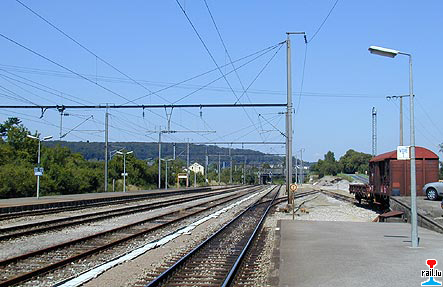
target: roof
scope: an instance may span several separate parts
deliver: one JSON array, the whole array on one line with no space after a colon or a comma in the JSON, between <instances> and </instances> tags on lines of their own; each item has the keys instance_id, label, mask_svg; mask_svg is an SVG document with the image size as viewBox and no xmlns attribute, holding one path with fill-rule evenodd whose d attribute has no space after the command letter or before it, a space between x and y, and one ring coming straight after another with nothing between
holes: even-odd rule
<instances>
[{"instance_id":1,"label":"roof","mask_svg":"<svg viewBox=\"0 0 443 287\"><path fill-rule=\"evenodd\" d=\"M195 162L188 167L191 167L196 166L200 167L204 167L202 165L196 162Z\"/></svg>"},{"instance_id":2,"label":"roof","mask_svg":"<svg viewBox=\"0 0 443 287\"><path fill-rule=\"evenodd\" d=\"M432 151L425 148L416 146L415 149L416 159L439 159L438 155L433 152ZM378 155L374 157L369 161L371 162L375 162L387 160L391 159L393 160L397 160L397 150L396 150Z\"/></svg>"}]
</instances>

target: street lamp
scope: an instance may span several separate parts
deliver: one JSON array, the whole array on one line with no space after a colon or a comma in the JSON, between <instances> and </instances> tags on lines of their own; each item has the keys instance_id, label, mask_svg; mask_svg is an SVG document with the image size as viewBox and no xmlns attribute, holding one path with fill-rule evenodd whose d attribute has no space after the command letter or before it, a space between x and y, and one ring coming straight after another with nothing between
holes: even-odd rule
<instances>
[{"instance_id":1,"label":"street lamp","mask_svg":"<svg viewBox=\"0 0 443 287\"><path fill-rule=\"evenodd\" d=\"M168 161L172 161L174 159L161 159L161 161L165 161L165 190L168 190Z\"/></svg>"},{"instance_id":2,"label":"street lamp","mask_svg":"<svg viewBox=\"0 0 443 287\"><path fill-rule=\"evenodd\" d=\"M133 151L126 152L116 151L117 154L123 155L124 163L123 180L124 178L123 185L124 185L123 188L123 192L126 192L126 175L127 177L126 168L126 155L129 154L133 153Z\"/></svg>"},{"instance_id":3,"label":"street lamp","mask_svg":"<svg viewBox=\"0 0 443 287\"><path fill-rule=\"evenodd\" d=\"M34 172L37 178L36 197L39 198L40 179L40 176L44 175L43 174L43 168L40 167L40 163L41 145L41 141L45 141L50 139L53 137L51 136L47 136L42 138L44 139L40 139L40 137L33 136L31 135L27 135L27 137L36 140L38 140L38 159L37 166L38 167L34 168Z\"/></svg>"},{"instance_id":4,"label":"street lamp","mask_svg":"<svg viewBox=\"0 0 443 287\"><path fill-rule=\"evenodd\" d=\"M410 182L411 204L411 247L418 247L418 235L417 220L416 197L416 173L415 150L415 141L414 118L414 99L413 88L412 65L412 54L402 52L397 50L384 48L376 46L370 46L369 49L370 53L393 58L398 55L404 55L409 57L409 90L410 112Z\"/></svg>"}]
</instances>

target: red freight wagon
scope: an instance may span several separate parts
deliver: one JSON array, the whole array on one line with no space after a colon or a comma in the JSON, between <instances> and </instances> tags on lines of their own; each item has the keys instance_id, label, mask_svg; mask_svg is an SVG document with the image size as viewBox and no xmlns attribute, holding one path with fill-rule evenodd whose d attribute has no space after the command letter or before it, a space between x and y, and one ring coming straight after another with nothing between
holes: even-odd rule
<instances>
[{"instance_id":1,"label":"red freight wagon","mask_svg":"<svg viewBox=\"0 0 443 287\"><path fill-rule=\"evenodd\" d=\"M388 204L389 202L389 196L410 196L410 160L398 160L397 157L397 150L381 154L372 158L369 163L369 184L350 184L350 193L354 193L357 200L365 199L370 201L374 200L378 202ZM415 147L416 159L416 185L417 195L424 195L422 189L426 183L438 181L439 171L439 158L434 152L422 147Z\"/></svg>"}]
</instances>

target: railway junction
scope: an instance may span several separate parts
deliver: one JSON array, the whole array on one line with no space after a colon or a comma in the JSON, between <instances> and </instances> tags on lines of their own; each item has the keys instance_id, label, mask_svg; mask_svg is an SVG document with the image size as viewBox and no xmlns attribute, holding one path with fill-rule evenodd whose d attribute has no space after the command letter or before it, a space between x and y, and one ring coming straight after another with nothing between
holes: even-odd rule
<instances>
[{"instance_id":1,"label":"railway junction","mask_svg":"<svg viewBox=\"0 0 443 287\"><path fill-rule=\"evenodd\" d=\"M442 260L441 233L420 227L420 248L410 248L410 226L401 219L389 219L387 223L374 222L382 212L357 203L348 191L305 184L295 192L293 209L288 208L283 186L225 186L171 191L159 195L159 191L120 193L107 197L102 194L92 195L77 195L41 198L41 205L37 207L33 198L0 201L1 210L0 249L1 286L241 286L373 286L417 286L426 279L420 276L422 270L427 270L426 259ZM438 225L437 210L432 214L421 215ZM403 204L407 207L407 200L402 199Z\"/></svg>"}]
</instances>

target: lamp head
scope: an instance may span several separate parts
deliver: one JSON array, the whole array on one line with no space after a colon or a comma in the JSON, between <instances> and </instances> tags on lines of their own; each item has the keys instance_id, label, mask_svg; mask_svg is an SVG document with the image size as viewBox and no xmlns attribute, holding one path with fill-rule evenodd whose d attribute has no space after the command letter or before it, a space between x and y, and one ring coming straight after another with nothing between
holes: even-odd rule
<instances>
[{"instance_id":1,"label":"lamp head","mask_svg":"<svg viewBox=\"0 0 443 287\"><path fill-rule=\"evenodd\" d=\"M42 139L44 140L48 140L54 137L52 136L47 136Z\"/></svg>"},{"instance_id":2,"label":"lamp head","mask_svg":"<svg viewBox=\"0 0 443 287\"><path fill-rule=\"evenodd\" d=\"M370 46L368 50L369 50L370 53L382 56L393 58L397 55L398 55L400 51L386 48L381 47L377 46Z\"/></svg>"},{"instance_id":3,"label":"lamp head","mask_svg":"<svg viewBox=\"0 0 443 287\"><path fill-rule=\"evenodd\" d=\"M34 139L38 139L38 138L34 136L27 134L29 135L25 135L29 138Z\"/></svg>"}]
</instances>

